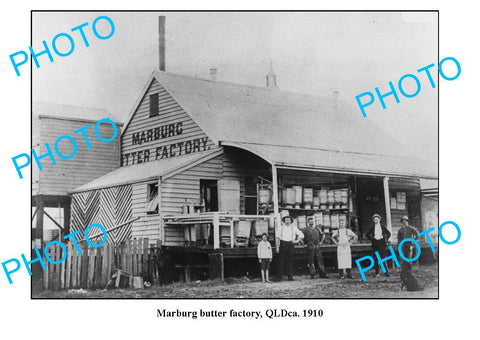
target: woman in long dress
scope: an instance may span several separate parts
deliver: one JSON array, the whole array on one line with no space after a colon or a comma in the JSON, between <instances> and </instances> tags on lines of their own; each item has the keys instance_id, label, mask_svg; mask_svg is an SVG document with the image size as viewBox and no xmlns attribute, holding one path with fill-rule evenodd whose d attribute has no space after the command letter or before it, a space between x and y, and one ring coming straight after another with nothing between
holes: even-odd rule
<instances>
[{"instance_id":1,"label":"woman in long dress","mask_svg":"<svg viewBox=\"0 0 480 340\"><path fill-rule=\"evenodd\" d=\"M352 231L350 229L346 228L346 224L344 220L339 220L339 229L335 231L332 235L332 240L337 246L337 258L339 273L339 278L342 279L344 278L346 273L348 279L354 279L351 273L352 263L351 251L350 244L354 242L357 238L356 234Z\"/></svg>"}]
</instances>

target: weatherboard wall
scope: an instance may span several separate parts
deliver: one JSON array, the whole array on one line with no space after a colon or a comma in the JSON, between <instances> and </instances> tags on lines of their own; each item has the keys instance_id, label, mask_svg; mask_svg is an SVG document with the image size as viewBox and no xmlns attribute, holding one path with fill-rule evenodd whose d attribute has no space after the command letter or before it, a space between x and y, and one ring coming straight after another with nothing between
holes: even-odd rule
<instances>
[{"instance_id":1,"label":"weatherboard wall","mask_svg":"<svg viewBox=\"0 0 480 340\"><path fill-rule=\"evenodd\" d=\"M37 121L33 120L32 132L33 146L39 156L47 152L45 143L49 144L55 158L56 164L48 157L39 160L44 170L40 171L33 160L32 195L40 194L45 195L67 195L70 191L107 173L118 168L120 164L120 143L121 127L117 124L117 136L113 141L106 143L99 140L95 135L94 128L96 122L83 120L76 120L41 116ZM61 159L55 152L55 141L62 135L71 136L76 141L77 149L75 156L69 159ZM99 127L99 134L105 138L113 137L113 127L108 123L102 123ZM64 155L70 155L73 151L73 145L67 140L62 140L58 146L60 152ZM73 132L88 125L92 125L86 132L92 148L88 149L86 142L81 134L74 134Z\"/></svg>"},{"instance_id":2,"label":"weatherboard wall","mask_svg":"<svg viewBox=\"0 0 480 340\"><path fill-rule=\"evenodd\" d=\"M122 147L122 166L129 166L141 162L163 159L173 157L180 157L188 152L188 154L208 150L215 147L213 143L201 129L175 100L160 84L156 79L154 79L135 110L130 121L126 127L122 137L121 145ZM161 131L162 127L167 131L169 125L179 126L180 123L181 132L173 135L160 135L160 138L155 138L154 130L156 129ZM150 116L150 96L153 94L158 94L158 115ZM203 142L197 150L189 150L185 148L180 149L178 143L188 143L199 139ZM168 153L163 153L166 146ZM170 145L174 146L170 151Z\"/></svg>"}]
</instances>

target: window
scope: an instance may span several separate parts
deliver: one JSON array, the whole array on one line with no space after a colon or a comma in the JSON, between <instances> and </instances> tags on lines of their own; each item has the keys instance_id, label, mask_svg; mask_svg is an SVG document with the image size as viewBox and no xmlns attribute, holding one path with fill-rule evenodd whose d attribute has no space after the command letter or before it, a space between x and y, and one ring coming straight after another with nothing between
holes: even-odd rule
<instances>
[{"instance_id":1,"label":"window","mask_svg":"<svg viewBox=\"0 0 480 340\"><path fill-rule=\"evenodd\" d=\"M158 193L158 183L152 183L147 185L147 203L145 207L148 216L149 215L153 215L158 214L158 204L159 200Z\"/></svg>"},{"instance_id":2,"label":"window","mask_svg":"<svg viewBox=\"0 0 480 340\"><path fill-rule=\"evenodd\" d=\"M159 94L157 93L153 93L155 94L150 95L149 108L149 113L150 113L149 117L153 117L159 115Z\"/></svg>"}]
</instances>

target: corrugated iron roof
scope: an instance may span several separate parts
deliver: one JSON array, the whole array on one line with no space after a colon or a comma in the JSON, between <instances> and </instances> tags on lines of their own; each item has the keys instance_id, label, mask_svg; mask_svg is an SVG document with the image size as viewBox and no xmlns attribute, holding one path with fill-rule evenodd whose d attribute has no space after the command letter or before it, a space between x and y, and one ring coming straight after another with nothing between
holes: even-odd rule
<instances>
[{"instance_id":1,"label":"corrugated iron roof","mask_svg":"<svg viewBox=\"0 0 480 340\"><path fill-rule=\"evenodd\" d=\"M104 188L144 181L154 180L167 175L179 169L193 166L199 162L205 161L222 153L224 151L220 149L215 149L213 150L187 155L180 157L175 157L162 160L158 160L119 168L107 174L81 186L73 190L72 192L79 192Z\"/></svg>"},{"instance_id":2,"label":"corrugated iron roof","mask_svg":"<svg viewBox=\"0 0 480 340\"><path fill-rule=\"evenodd\" d=\"M35 118L42 117L49 117L76 120L97 121L104 118L109 118L118 124L121 124L117 118L104 109L79 106L34 101L32 104L32 113Z\"/></svg>"},{"instance_id":3,"label":"corrugated iron roof","mask_svg":"<svg viewBox=\"0 0 480 340\"><path fill-rule=\"evenodd\" d=\"M156 71L152 75L172 96L215 143L223 142L246 146L256 145L258 152L265 155L266 159L276 163L290 163L302 166L310 164L316 167L320 166L342 170L364 169L374 173L384 173L433 178L438 178L437 166L418 159L408 152L404 146L385 132L370 120L364 118L346 102L340 100L335 107L333 97L318 97L286 92L276 89L234 84Z\"/></svg>"},{"instance_id":4,"label":"corrugated iron roof","mask_svg":"<svg viewBox=\"0 0 480 340\"><path fill-rule=\"evenodd\" d=\"M386 155L377 155L354 152L336 151L308 148L259 144L235 143L222 143L225 145L235 146L249 151L278 166L278 167L319 170L337 172L372 175L383 175L413 177L417 177L419 172L428 177L434 177L437 175L431 172L431 168L435 169L435 167L427 162L419 160L415 158L404 157L400 158Z\"/></svg>"}]
</instances>

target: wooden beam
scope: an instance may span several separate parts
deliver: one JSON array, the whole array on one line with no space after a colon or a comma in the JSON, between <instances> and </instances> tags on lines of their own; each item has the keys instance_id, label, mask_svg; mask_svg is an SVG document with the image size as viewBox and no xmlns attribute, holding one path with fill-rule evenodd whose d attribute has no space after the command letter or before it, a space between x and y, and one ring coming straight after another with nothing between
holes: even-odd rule
<instances>
[{"instance_id":1,"label":"wooden beam","mask_svg":"<svg viewBox=\"0 0 480 340\"><path fill-rule=\"evenodd\" d=\"M274 214L277 215L279 214L278 192L278 186L277 169L275 165L273 163L272 166L272 189L274 208Z\"/></svg>"},{"instance_id":2,"label":"wooden beam","mask_svg":"<svg viewBox=\"0 0 480 340\"><path fill-rule=\"evenodd\" d=\"M44 203L42 197L43 196L36 196L37 215L36 222L36 226L35 230L36 232L35 236L36 246L39 248L43 247L43 229Z\"/></svg>"},{"instance_id":3,"label":"wooden beam","mask_svg":"<svg viewBox=\"0 0 480 340\"><path fill-rule=\"evenodd\" d=\"M231 220L230 221L230 238L231 248L234 248L235 246L235 242L234 227L234 223L233 219Z\"/></svg>"},{"instance_id":4,"label":"wooden beam","mask_svg":"<svg viewBox=\"0 0 480 340\"><path fill-rule=\"evenodd\" d=\"M52 217L45 211L43 213L53 222L54 222L55 225L63 232L64 232L64 230L63 226L62 226Z\"/></svg>"},{"instance_id":5,"label":"wooden beam","mask_svg":"<svg viewBox=\"0 0 480 340\"><path fill-rule=\"evenodd\" d=\"M34 219L37 213L38 208L36 208L33 215L32 216L31 222L33 222Z\"/></svg>"},{"instance_id":6,"label":"wooden beam","mask_svg":"<svg viewBox=\"0 0 480 340\"><path fill-rule=\"evenodd\" d=\"M110 229L106 230L107 233L123 227L124 226L137 220L141 218L140 217L136 217L136 218L130 220L122 223L115 227ZM96 234L92 236L89 236L89 239L92 239L103 235L103 232ZM80 242L85 241L85 238L82 238L82 239L77 242Z\"/></svg>"},{"instance_id":7,"label":"wooden beam","mask_svg":"<svg viewBox=\"0 0 480 340\"><path fill-rule=\"evenodd\" d=\"M383 179L384 197L385 201L386 217L387 228L392 234L391 208L390 205L389 180L389 177L386 175Z\"/></svg>"},{"instance_id":8,"label":"wooden beam","mask_svg":"<svg viewBox=\"0 0 480 340\"><path fill-rule=\"evenodd\" d=\"M214 249L219 249L220 247L220 235L219 218L219 214L218 212L214 212L213 217L213 240L214 244L213 245Z\"/></svg>"},{"instance_id":9,"label":"wooden beam","mask_svg":"<svg viewBox=\"0 0 480 340\"><path fill-rule=\"evenodd\" d=\"M71 205L68 203L67 203L63 205L64 217L64 236L69 234L70 232L71 209Z\"/></svg>"}]
</instances>

